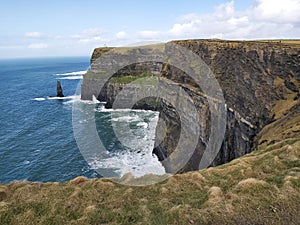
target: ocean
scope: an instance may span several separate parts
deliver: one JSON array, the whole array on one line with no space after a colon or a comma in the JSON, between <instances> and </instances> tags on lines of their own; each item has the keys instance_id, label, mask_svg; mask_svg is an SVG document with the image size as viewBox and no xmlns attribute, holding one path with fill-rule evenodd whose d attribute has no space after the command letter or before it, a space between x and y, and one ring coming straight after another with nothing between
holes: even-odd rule
<instances>
[{"instance_id":1,"label":"ocean","mask_svg":"<svg viewBox=\"0 0 300 225\"><path fill-rule=\"evenodd\" d=\"M158 112L138 110L115 110L105 109L103 103L95 101L81 101L78 89L85 73L89 67L89 57L71 57L67 58L10 59L6 60L0 60L0 155L0 183L7 183L17 180L39 181L43 182L54 181L66 181L79 176L85 176L90 178L106 176L121 176L129 172L138 177L148 173L163 174L165 170L152 153L154 143L155 129L158 118ZM99 137L105 148L105 154L97 154L92 159L86 160L82 152L92 147L87 142L86 149L79 148L74 137L72 118L72 108L75 103L83 109L93 107L95 115L95 123ZM56 80L60 80L65 98L48 97L56 95ZM132 132L127 132L129 127Z\"/></svg>"}]
</instances>

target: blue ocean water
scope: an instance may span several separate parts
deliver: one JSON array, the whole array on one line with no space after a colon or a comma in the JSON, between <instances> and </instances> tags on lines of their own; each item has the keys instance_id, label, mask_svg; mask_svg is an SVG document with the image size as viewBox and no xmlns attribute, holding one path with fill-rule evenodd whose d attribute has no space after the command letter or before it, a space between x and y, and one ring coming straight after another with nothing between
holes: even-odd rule
<instances>
[{"instance_id":1,"label":"blue ocean water","mask_svg":"<svg viewBox=\"0 0 300 225\"><path fill-rule=\"evenodd\" d=\"M56 87L57 75L74 71L83 71L88 69L89 65L89 57L84 58L53 58L0 60L0 128L0 183L7 183L15 180L46 181L64 181L79 175L93 177L97 175L87 164L81 155L74 140L72 129L71 107L62 103L67 100L47 99L51 95L56 95ZM73 95L78 82L76 79L61 79L64 93L67 97ZM66 78L71 76L62 77L60 78Z\"/></svg>"},{"instance_id":2,"label":"blue ocean water","mask_svg":"<svg viewBox=\"0 0 300 225\"><path fill-rule=\"evenodd\" d=\"M152 125L158 117L156 113L143 111L119 111L107 110L100 104L94 104L95 109L97 128L103 142L107 148L108 153L105 158L96 158L88 164L82 155L75 141L72 125L72 102L80 100L80 96L74 96L77 87L84 73L89 67L89 57L74 57L72 58L50 58L26 59L0 60L0 179L0 183L8 183L15 180L44 181L65 181L81 175L89 177L102 177L94 169L112 170L120 175L130 172L137 175L142 175L146 173L164 173L162 167L152 155L153 142L155 126ZM128 143L125 148L113 134L112 127L107 124L112 121ZM56 94L56 85L57 80L61 81L65 98L48 98ZM126 131L129 123L136 133L136 139L126 139ZM82 102L83 108L86 103Z\"/></svg>"}]
</instances>

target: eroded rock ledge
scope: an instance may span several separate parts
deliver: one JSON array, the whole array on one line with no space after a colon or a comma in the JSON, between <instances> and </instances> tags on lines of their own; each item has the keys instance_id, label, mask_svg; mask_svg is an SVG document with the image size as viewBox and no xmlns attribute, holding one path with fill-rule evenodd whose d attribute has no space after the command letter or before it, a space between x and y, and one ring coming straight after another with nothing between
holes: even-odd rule
<instances>
[{"instance_id":1,"label":"eroded rock ledge","mask_svg":"<svg viewBox=\"0 0 300 225\"><path fill-rule=\"evenodd\" d=\"M298 44L294 44L282 42L257 42L235 41L205 40L194 40L190 41L177 41L171 42L187 48L200 56L213 72L221 87L224 95L226 106L226 130L224 139L218 155L210 165L214 166L228 162L254 150L257 146L257 134L268 124L277 119L280 109L275 112L274 107L278 107L278 102L290 99L295 102L299 99L300 63L300 48ZM192 154L191 158L179 172L183 172L199 169L199 164L209 138L211 122L209 118L212 113L209 108L207 98L195 81L182 71L175 67L159 61L132 64L121 69L105 84L103 89L99 91L99 81L102 75L97 66L97 58L112 48L98 48L93 52L91 70L84 78L82 88L82 99L91 99L94 94L99 100L107 102L107 107L112 107L115 98L127 85L133 77L157 76L162 89L167 87L172 90L179 87L189 95L197 109L200 122L200 134L196 149ZM176 107L189 107L185 105L173 105L164 100L165 95L144 99L135 104L135 108L159 110L160 114L160 120L164 122L164 132L159 125L156 132L156 146L153 152L162 161L169 156L172 163L164 164L167 172L177 171L178 158L174 154L174 149L176 148L182 127L180 121L187 121L193 125L194 118L187 113L180 118L176 111ZM125 98L131 99L138 92L133 84L129 89ZM127 49L118 56L127 57L137 53L138 49ZM147 50L156 55L156 51L165 51L156 46ZM153 85L150 81L142 86L145 90ZM178 54L177 59L185 60L183 55ZM179 95L175 92L168 95ZM271 142L276 140L265 140ZM165 48L171 45L166 44Z\"/></svg>"}]
</instances>

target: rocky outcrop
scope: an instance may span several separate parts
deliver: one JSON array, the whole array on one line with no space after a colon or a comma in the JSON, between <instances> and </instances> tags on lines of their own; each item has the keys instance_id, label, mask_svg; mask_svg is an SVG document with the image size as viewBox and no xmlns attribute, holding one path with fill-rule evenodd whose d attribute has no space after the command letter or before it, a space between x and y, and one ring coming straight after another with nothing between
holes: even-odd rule
<instances>
[{"instance_id":1,"label":"rocky outcrop","mask_svg":"<svg viewBox=\"0 0 300 225\"><path fill-rule=\"evenodd\" d=\"M64 97L63 92L60 81L57 81L57 97Z\"/></svg>"},{"instance_id":2,"label":"rocky outcrop","mask_svg":"<svg viewBox=\"0 0 300 225\"><path fill-rule=\"evenodd\" d=\"M191 41L175 41L170 43L185 47L199 56L209 66L219 83L224 95L226 106L226 127L225 136L217 155L211 164L213 166L225 163L239 157L256 149L257 141L256 136L266 125L278 118L278 111L273 110L277 103L289 99L293 101L298 101L300 76L300 48L298 43L272 42L258 42L207 40L193 40ZM107 107L112 107L115 98L125 87L128 91L123 100L134 98L139 92L134 85L127 86L130 77L140 78L142 74L157 77L160 90L174 90L179 87L187 93L198 112L199 124L199 137L195 150L183 168L176 168L181 156L176 150L181 134L189 138L186 130L182 125L182 121L186 121L193 126L193 121L196 121L192 114L187 113L179 115L177 108L188 109L188 104L184 105L180 102L175 100L171 103L166 101L165 97L175 95L179 100L178 92L171 91L160 96L144 99L138 102L134 107L158 110L160 114L160 118L156 133L156 140L154 152L162 162L168 172L182 172L199 169L199 165L209 141L210 133L214 131L211 127L211 116L213 112L208 103L208 97L194 80L183 71L174 66L159 61L133 64L117 71L110 80L105 80L105 84L100 92L98 82L102 76L95 64L84 78L82 89L82 99L91 99L93 94L100 100L107 102ZM109 50L106 48L95 49L91 62L95 62L98 56ZM123 56L128 57L138 51L134 49L126 52ZM154 85L150 82L142 86L144 90L150 89ZM186 60L184 55L175 55L179 62ZM173 45L167 44L163 52Z\"/></svg>"}]
</instances>

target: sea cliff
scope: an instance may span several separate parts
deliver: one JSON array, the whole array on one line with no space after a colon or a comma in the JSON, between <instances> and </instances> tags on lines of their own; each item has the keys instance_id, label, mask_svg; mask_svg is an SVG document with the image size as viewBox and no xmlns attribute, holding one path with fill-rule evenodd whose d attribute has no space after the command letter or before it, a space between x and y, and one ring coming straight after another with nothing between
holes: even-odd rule
<instances>
[{"instance_id":1,"label":"sea cliff","mask_svg":"<svg viewBox=\"0 0 300 225\"><path fill-rule=\"evenodd\" d=\"M288 112L290 108L298 102L300 81L300 53L299 42L285 41L232 41L210 40L188 40L184 41L175 41L168 43L163 48L147 46L147 51L155 55L159 49L162 53L175 44L183 47L198 55L210 69L217 80L223 92L226 106L226 127L225 136L217 155L209 166L220 165L242 156L256 149L260 141L267 144L274 143L280 140L258 140L258 134L263 128L281 116L277 111L278 103L289 102L282 110ZM91 99L94 94L99 100L107 102L107 107L111 107L116 97L132 80L148 75L157 76L163 89L172 86L171 90L175 90L177 86L183 89L190 97L198 112L200 127L200 133L197 145L188 162L181 168L176 167L179 157L174 156L176 147L178 143L180 134L183 128L181 122L186 120L190 124L194 123L193 115L186 113L179 117L176 107L179 103L175 101L171 104L163 98L167 96L159 96L142 100L134 105L135 108L156 110L160 112L160 118L166 128L163 134L159 124L156 133L156 143L153 152L161 160L167 171L171 173L175 171L184 172L199 169L199 163L208 144L211 130L211 113L207 98L208 97L199 86L188 74L172 65L160 61L152 62L142 62L129 65L119 70L107 81L102 90L99 90L99 80L101 75L92 72L98 70L97 58L113 48L99 48L94 50L91 60L91 71L84 78L82 89L82 99ZM136 48L121 50L120 57L129 57L134 54L140 54ZM130 90L125 98L131 99L137 91L133 85ZM174 56L180 61L186 60L184 55L179 54ZM181 105L182 110L188 112L187 105ZM167 162L163 162L165 158L170 158ZM179 95L176 91L172 95Z\"/></svg>"}]
</instances>

